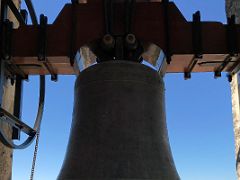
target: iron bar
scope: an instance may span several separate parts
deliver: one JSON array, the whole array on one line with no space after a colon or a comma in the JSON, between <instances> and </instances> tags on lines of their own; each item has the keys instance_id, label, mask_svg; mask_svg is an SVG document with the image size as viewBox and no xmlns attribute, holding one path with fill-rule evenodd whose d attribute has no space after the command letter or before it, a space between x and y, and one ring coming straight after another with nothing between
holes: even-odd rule
<instances>
[{"instance_id":1,"label":"iron bar","mask_svg":"<svg viewBox=\"0 0 240 180\"><path fill-rule=\"evenodd\" d=\"M33 26L34 25L38 25L38 22L35 10L31 0L25 0L26 5L28 9Z\"/></svg>"},{"instance_id":2,"label":"iron bar","mask_svg":"<svg viewBox=\"0 0 240 180\"><path fill-rule=\"evenodd\" d=\"M184 73L184 79L186 80L191 78L191 73L198 61L198 59L194 56L192 60L188 66L186 71Z\"/></svg>"},{"instance_id":3,"label":"iron bar","mask_svg":"<svg viewBox=\"0 0 240 180\"><path fill-rule=\"evenodd\" d=\"M6 3L13 13L16 18L20 24L25 24L25 22L22 16L19 11L16 7L12 0L3 0L7 2Z\"/></svg>"},{"instance_id":4,"label":"iron bar","mask_svg":"<svg viewBox=\"0 0 240 180\"><path fill-rule=\"evenodd\" d=\"M0 112L1 120L3 120L7 122L13 126L19 129L23 132L30 136L32 136L35 132L35 130L30 127L26 124L10 113L2 108L0 108Z\"/></svg>"},{"instance_id":5,"label":"iron bar","mask_svg":"<svg viewBox=\"0 0 240 180\"><path fill-rule=\"evenodd\" d=\"M169 65L171 62L170 44L170 34L169 30L170 32L169 19L169 0L163 0L162 3L163 1L164 13L163 11L164 15L164 20L165 36L165 47L166 45L165 49L166 47L164 54L165 52L166 58L166 60Z\"/></svg>"},{"instance_id":6,"label":"iron bar","mask_svg":"<svg viewBox=\"0 0 240 180\"><path fill-rule=\"evenodd\" d=\"M14 101L14 105L13 114L16 118L21 119L22 109L22 100L23 82L22 77L17 75L16 77L15 84L15 90ZM20 138L20 132L18 128L13 127L12 135L12 139L16 139L19 140Z\"/></svg>"}]
</instances>

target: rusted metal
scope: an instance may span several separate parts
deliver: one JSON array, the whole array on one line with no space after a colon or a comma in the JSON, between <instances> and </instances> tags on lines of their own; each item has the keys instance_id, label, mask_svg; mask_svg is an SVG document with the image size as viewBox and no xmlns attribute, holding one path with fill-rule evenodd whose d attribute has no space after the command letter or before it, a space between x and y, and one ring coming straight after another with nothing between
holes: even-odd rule
<instances>
[{"instance_id":1,"label":"rusted metal","mask_svg":"<svg viewBox=\"0 0 240 180\"><path fill-rule=\"evenodd\" d=\"M192 34L192 22L187 21L172 1L168 5L168 13L169 35L171 38L166 42L165 34L164 4L160 2L137 2L134 7L134 11L131 31L142 43L149 42L157 44L165 53L168 45L171 52L171 63L167 67L166 73L178 73L185 72L194 57L195 52L192 43L193 39ZM80 4L75 4L76 17L75 30L72 29L72 4L66 4L52 25L47 25L46 31L47 35L47 59L56 74L63 74L65 75L76 74L76 68L69 63L69 49L76 53L78 52L80 47L102 38L106 33L104 19L104 4L100 1L89 1L88 3ZM202 59L199 59L191 72L214 72L224 61L229 53L226 34L227 26L217 22L201 22L202 34ZM38 49L38 27L34 25L23 25L13 31L12 38L12 58L14 63L21 68L24 73L29 75L36 74L49 74L48 70L44 67L42 63L37 61ZM113 36L124 33L124 16L120 16L124 14L124 3L113 3L115 13L119 15L112 25ZM234 60L229 62L223 70L224 72L231 68L236 63ZM70 48L72 34L74 32L75 41ZM235 25L237 34L240 34L240 25ZM240 35L236 41L240 42ZM239 46L237 51L240 52Z\"/></svg>"}]
</instances>

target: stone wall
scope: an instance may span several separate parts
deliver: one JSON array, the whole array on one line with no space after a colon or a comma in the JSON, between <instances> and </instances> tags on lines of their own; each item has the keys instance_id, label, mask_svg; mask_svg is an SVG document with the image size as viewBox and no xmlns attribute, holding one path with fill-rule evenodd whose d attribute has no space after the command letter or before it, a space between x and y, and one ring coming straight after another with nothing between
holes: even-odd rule
<instances>
[{"instance_id":1,"label":"stone wall","mask_svg":"<svg viewBox=\"0 0 240 180\"><path fill-rule=\"evenodd\" d=\"M239 104L240 102L240 98L239 94L240 90L239 85L239 75L234 75L231 83L232 103L233 123L234 132L235 140L235 144L236 164L236 168L238 179L239 180L240 180L240 165L239 160L240 162L240 155L239 157L240 151L240 108ZM236 23L240 24L240 1L238 0L226 0L226 13L227 17L231 17L231 15L235 15L236 17Z\"/></svg>"}]
</instances>

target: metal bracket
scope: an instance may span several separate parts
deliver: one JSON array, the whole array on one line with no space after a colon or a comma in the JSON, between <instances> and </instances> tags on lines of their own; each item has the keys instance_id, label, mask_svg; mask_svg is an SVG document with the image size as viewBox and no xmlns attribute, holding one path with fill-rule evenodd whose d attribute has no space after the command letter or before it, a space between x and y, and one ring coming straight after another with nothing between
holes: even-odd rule
<instances>
[{"instance_id":1,"label":"metal bracket","mask_svg":"<svg viewBox=\"0 0 240 180\"><path fill-rule=\"evenodd\" d=\"M113 22L113 1L111 0L104 0L104 14L105 24L105 28L106 34L111 34L112 36L112 30L113 26L112 28Z\"/></svg>"},{"instance_id":2,"label":"metal bracket","mask_svg":"<svg viewBox=\"0 0 240 180\"><path fill-rule=\"evenodd\" d=\"M132 24L134 11L135 7L134 8L135 4L135 1L133 0L126 0L125 3L125 8L126 6L125 11L126 11L125 14L125 35L133 33L132 32Z\"/></svg>"},{"instance_id":3,"label":"metal bracket","mask_svg":"<svg viewBox=\"0 0 240 180\"><path fill-rule=\"evenodd\" d=\"M71 8L71 16L72 24L71 22L72 30L71 36L70 47L70 51L69 55L71 67L72 66L74 65L74 60L76 53L75 51L74 53L74 48L76 41L76 36L75 38L76 30L76 22L77 24L76 15L76 5L78 4L78 0L71 0L72 5Z\"/></svg>"},{"instance_id":4,"label":"metal bracket","mask_svg":"<svg viewBox=\"0 0 240 180\"><path fill-rule=\"evenodd\" d=\"M215 70L214 75L215 78L221 77L221 73L231 61L233 57L236 57L238 53L238 48L237 33L235 19L235 15L233 15L229 18L228 19L228 23L226 27L227 43L228 50L229 54L225 59L223 63ZM236 64L234 64L234 67L230 68L233 69L238 65ZM231 79L232 74L227 75L230 77L229 80L231 80Z\"/></svg>"},{"instance_id":5,"label":"metal bracket","mask_svg":"<svg viewBox=\"0 0 240 180\"><path fill-rule=\"evenodd\" d=\"M15 88L14 103L14 107L13 114L16 118L21 119L22 109L22 96L23 92L22 94L23 88L23 81L21 76L16 76L15 84ZM20 132L19 128L13 127L12 134L12 139L15 139L20 140Z\"/></svg>"},{"instance_id":6,"label":"metal bracket","mask_svg":"<svg viewBox=\"0 0 240 180\"><path fill-rule=\"evenodd\" d=\"M10 60L11 58L11 42L13 23L11 22L7 19L3 22L1 30L2 32L1 31L2 36L1 49L2 50L1 55L2 59L6 60Z\"/></svg>"},{"instance_id":7,"label":"metal bracket","mask_svg":"<svg viewBox=\"0 0 240 180\"><path fill-rule=\"evenodd\" d=\"M218 78L222 76L221 75L222 72L226 67L232 60L232 56L230 55L226 56L226 57L221 65L215 70L214 74L214 78Z\"/></svg>"},{"instance_id":8,"label":"metal bracket","mask_svg":"<svg viewBox=\"0 0 240 180\"><path fill-rule=\"evenodd\" d=\"M231 56L235 56L238 52L238 46L237 35L236 22L235 18L236 19L235 15L232 15L229 19L228 17L227 32L227 44L230 57Z\"/></svg>"},{"instance_id":9,"label":"metal bracket","mask_svg":"<svg viewBox=\"0 0 240 180\"><path fill-rule=\"evenodd\" d=\"M170 34L169 30L170 32L169 25L169 0L162 0L162 2L164 6L164 13L163 11L164 15L165 33L166 51L165 53L164 51L166 58L167 64L170 64L171 62L170 44Z\"/></svg>"},{"instance_id":10,"label":"metal bracket","mask_svg":"<svg viewBox=\"0 0 240 180\"><path fill-rule=\"evenodd\" d=\"M54 71L50 63L48 62L47 57L47 21L48 21L47 17L42 14L40 16L39 34L39 46L38 59L45 67L51 75L51 80L56 82L58 80L58 76L57 75Z\"/></svg>"},{"instance_id":11,"label":"metal bracket","mask_svg":"<svg viewBox=\"0 0 240 180\"><path fill-rule=\"evenodd\" d=\"M192 60L188 66L184 73L184 79L186 80L191 78L191 73L198 61L198 60L202 58L202 33L201 20L201 16L200 11L197 11L197 12L193 14L192 31L192 41L194 56Z\"/></svg>"},{"instance_id":12,"label":"metal bracket","mask_svg":"<svg viewBox=\"0 0 240 180\"><path fill-rule=\"evenodd\" d=\"M47 21L48 21L47 17L42 14L40 16L39 34L39 45L38 60L42 62L46 62L47 58L47 54L46 50L47 46L47 29L46 31L47 25Z\"/></svg>"}]
</instances>

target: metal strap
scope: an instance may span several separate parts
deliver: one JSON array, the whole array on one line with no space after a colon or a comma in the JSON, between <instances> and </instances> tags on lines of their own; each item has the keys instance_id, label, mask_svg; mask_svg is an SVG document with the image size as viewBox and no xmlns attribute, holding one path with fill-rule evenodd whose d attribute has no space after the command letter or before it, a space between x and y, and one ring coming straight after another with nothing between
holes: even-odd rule
<instances>
[{"instance_id":1,"label":"metal strap","mask_svg":"<svg viewBox=\"0 0 240 180\"><path fill-rule=\"evenodd\" d=\"M201 18L200 11L197 11L197 12L193 14L192 31L192 43L193 47L194 55L193 59L192 59L184 73L184 76L185 80L190 79L191 77L191 73L198 61L198 60L202 58L202 35Z\"/></svg>"},{"instance_id":2,"label":"metal strap","mask_svg":"<svg viewBox=\"0 0 240 180\"><path fill-rule=\"evenodd\" d=\"M167 64L170 64L171 60L170 45L170 34L169 30L170 32L169 25L169 0L162 0L162 2L164 5L164 13L163 11L164 15L165 31L165 36L166 48L166 52L165 52Z\"/></svg>"},{"instance_id":3,"label":"metal strap","mask_svg":"<svg viewBox=\"0 0 240 180\"><path fill-rule=\"evenodd\" d=\"M45 76L40 76L40 92L38 109L37 116L33 128L31 128L25 124L17 118L8 112L1 108L0 111L2 116L1 119L7 121L12 125L18 128L22 131L26 133L28 136L28 137L22 144L18 145L16 145L13 141L8 138L4 131L0 128L0 140L7 146L14 149L23 149L29 146L32 142L36 136L36 133L39 131L42 119L44 107L45 93Z\"/></svg>"},{"instance_id":4,"label":"metal strap","mask_svg":"<svg viewBox=\"0 0 240 180\"><path fill-rule=\"evenodd\" d=\"M47 17L42 14L40 16L39 33L39 47L38 60L44 65L47 70L51 75L51 80L53 81L57 81L58 77L51 65L48 61L47 58L47 21L48 21Z\"/></svg>"},{"instance_id":5,"label":"metal strap","mask_svg":"<svg viewBox=\"0 0 240 180\"><path fill-rule=\"evenodd\" d=\"M112 34L113 17L113 4L112 0L104 0L104 10L105 26L106 34Z\"/></svg>"},{"instance_id":6,"label":"metal strap","mask_svg":"<svg viewBox=\"0 0 240 180\"><path fill-rule=\"evenodd\" d=\"M131 32L132 30L132 23L134 11L135 0L125 0L125 8L126 6L125 11L126 9L125 18L125 34L129 34L133 32Z\"/></svg>"},{"instance_id":7,"label":"metal strap","mask_svg":"<svg viewBox=\"0 0 240 180\"><path fill-rule=\"evenodd\" d=\"M37 17L35 11L34 7L31 0L25 0L26 5L28 9L32 23L33 25L37 25L38 23Z\"/></svg>"}]
</instances>

